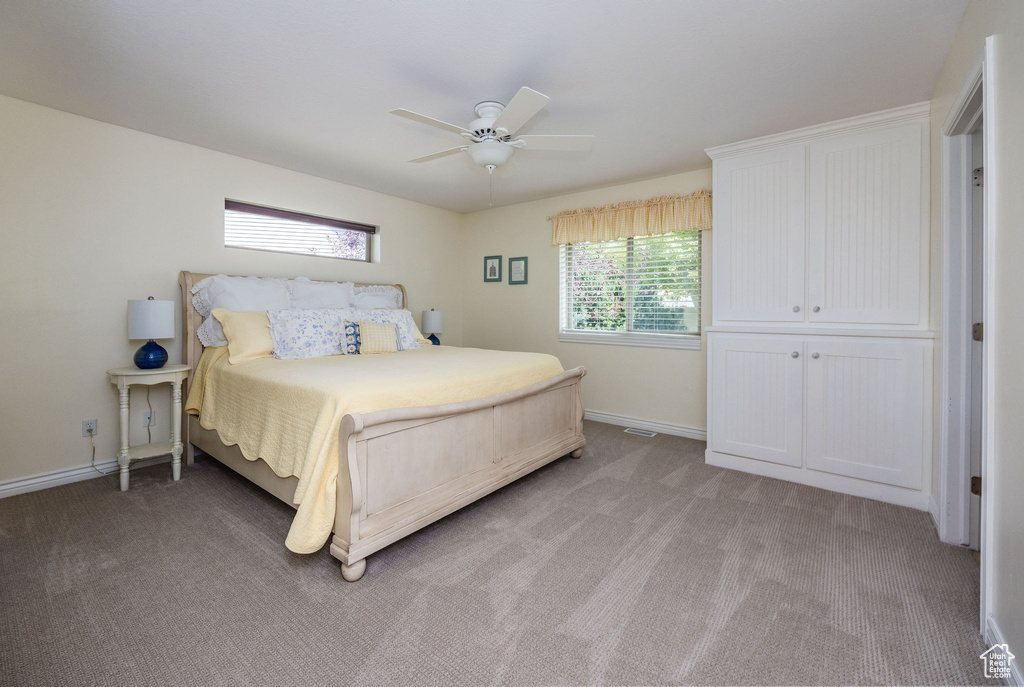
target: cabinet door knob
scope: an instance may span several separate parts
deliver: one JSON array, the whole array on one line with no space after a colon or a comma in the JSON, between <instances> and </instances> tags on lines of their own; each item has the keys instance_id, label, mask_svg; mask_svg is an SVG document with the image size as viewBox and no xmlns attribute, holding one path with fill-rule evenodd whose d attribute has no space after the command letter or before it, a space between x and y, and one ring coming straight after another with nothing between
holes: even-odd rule
<instances>
[{"instance_id":1,"label":"cabinet door knob","mask_svg":"<svg viewBox=\"0 0 1024 687\"><path fill-rule=\"evenodd\" d=\"M798 351L794 351L791 355L792 358L797 358L799 357L799 353Z\"/></svg>"},{"instance_id":2,"label":"cabinet door knob","mask_svg":"<svg viewBox=\"0 0 1024 687\"><path fill-rule=\"evenodd\" d=\"M820 312L821 309L820 306L814 306L813 308L813 312L818 313L816 312Z\"/></svg>"},{"instance_id":3,"label":"cabinet door knob","mask_svg":"<svg viewBox=\"0 0 1024 687\"><path fill-rule=\"evenodd\" d=\"M794 306L793 308L793 312L797 313L800 312L800 306Z\"/></svg>"},{"instance_id":4,"label":"cabinet door knob","mask_svg":"<svg viewBox=\"0 0 1024 687\"><path fill-rule=\"evenodd\" d=\"M814 359L818 359L819 357L819 353L815 352L811 354L811 357Z\"/></svg>"}]
</instances>

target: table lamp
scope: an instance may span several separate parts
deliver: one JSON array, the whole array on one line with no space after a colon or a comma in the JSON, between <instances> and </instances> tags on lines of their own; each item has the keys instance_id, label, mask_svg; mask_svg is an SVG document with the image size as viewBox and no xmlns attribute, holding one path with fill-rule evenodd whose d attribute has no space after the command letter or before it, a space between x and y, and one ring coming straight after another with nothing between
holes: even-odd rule
<instances>
[{"instance_id":1,"label":"table lamp","mask_svg":"<svg viewBox=\"0 0 1024 687\"><path fill-rule=\"evenodd\" d=\"M128 339L133 340L148 340L135 354L133 359L136 366L141 369L154 369L162 367L168 359L167 351L163 347L156 343L155 339L173 339L175 335L174 328L174 301L158 300L150 297L146 300L128 300Z\"/></svg>"},{"instance_id":2,"label":"table lamp","mask_svg":"<svg viewBox=\"0 0 1024 687\"><path fill-rule=\"evenodd\" d=\"M422 328L424 334L430 334L427 338L431 341L433 345L439 345L440 341L436 334L443 332L442 321L442 312L432 309L429 311L422 311Z\"/></svg>"}]
</instances>

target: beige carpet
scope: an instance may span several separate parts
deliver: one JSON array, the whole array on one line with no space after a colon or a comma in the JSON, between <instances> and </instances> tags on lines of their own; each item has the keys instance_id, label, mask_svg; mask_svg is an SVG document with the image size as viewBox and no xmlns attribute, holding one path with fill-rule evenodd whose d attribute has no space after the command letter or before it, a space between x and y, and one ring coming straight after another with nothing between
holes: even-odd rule
<instances>
[{"instance_id":1,"label":"beige carpet","mask_svg":"<svg viewBox=\"0 0 1024 687\"><path fill-rule=\"evenodd\" d=\"M213 462L201 460L174 484L165 465L134 471L131 491L119 493L114 476L0 500L0 685L281 685L684 684L982 684L977 627L979 572L968 551L940 544L925 513L703 465L704 443L662 435L651 439L624 434L619 427L587 422L588 445L582 460L563 459L371 557L364 579L348 585L327 551L302 558L282 546L292 510Z\"/></svg>"}]
</instances>

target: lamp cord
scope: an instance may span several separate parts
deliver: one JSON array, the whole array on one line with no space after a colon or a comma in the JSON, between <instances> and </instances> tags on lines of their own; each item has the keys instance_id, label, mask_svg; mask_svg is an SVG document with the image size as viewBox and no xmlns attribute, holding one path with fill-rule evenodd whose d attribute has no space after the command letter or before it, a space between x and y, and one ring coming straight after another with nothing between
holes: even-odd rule
<instances>
[{"instance_id":1,"label":"lamp cord","mask_svg":"<svg viewBox=\"0 0 1024 687\"><path fill-rule=\"evenodd\" d=\"M95 463L96 454L95 435L94 431L90 429L89 431L89 435L91 447L91 455L90 466L98 473L104 476L108 474L99 469ZM152 420L152 407L149 394L149 388L147 385L146 392L146 398L149 411L150 423ZM149 443L152 443L152 430L151 425L147 425L147 430Z\"/></svg>"},{"instance_id":2,"label":"lamp cord","mask_svg":"<svg viewBox=\"0 0 1024 687\"><path fill-rule=\"evenodd\" d=\"M153 411L150 399L150 386L146 385L146 399L149 413L148 418L147 431L148 443L152 444L152 425Z\"/></svg>"},{"instance_id":3,"label":"lamp cord","mask_svg":"<svg viewBox=\"0 0 1024 687\"><path fill-rule=\"evenodd\" d=\"M91 465L93 469L101 475L107 475L95 465L96 449L94 438L95 434L90 428L89 434L91 446L92 455L91 456Z\"/></svg>"}]
</instances>

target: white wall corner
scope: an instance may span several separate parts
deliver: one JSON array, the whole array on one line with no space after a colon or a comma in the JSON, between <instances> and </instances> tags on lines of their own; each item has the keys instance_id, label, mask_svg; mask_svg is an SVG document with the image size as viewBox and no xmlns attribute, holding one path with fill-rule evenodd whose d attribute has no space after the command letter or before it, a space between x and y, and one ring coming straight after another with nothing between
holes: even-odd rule
<instances>
[{"instance_id":1,"label":"white wall corner","mask_svg":"<svg viewBox=\"0 0 1024 687\"><path fill-rule=\"evenodd\" d=\"M1006 643L1000 630L994 618L990 614L987 618L985 634L984 640L987 647L992 647L997 645ZM1008 685L1024 687L1024 678L1021 671L1019 661L1024 659L1024 654L1021 659L1016 658L1010 661L1011 676L1005 681ZM1011 654L1015 649L1019 654L1024 648L1009 647Z\"/></svg>"},{"instance_id":2,"label":"white wall corner","mask_svg":"<svg viewBox=\"0 0 1024 687\"><path fill-rule=\"evenodd\" d=\"M942 536L942 524L940 516L940 508L934 493L929 495L928 510L940 539L940 540L945 541Z\"/></svg>"}]
</instances>

